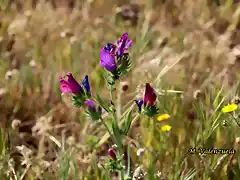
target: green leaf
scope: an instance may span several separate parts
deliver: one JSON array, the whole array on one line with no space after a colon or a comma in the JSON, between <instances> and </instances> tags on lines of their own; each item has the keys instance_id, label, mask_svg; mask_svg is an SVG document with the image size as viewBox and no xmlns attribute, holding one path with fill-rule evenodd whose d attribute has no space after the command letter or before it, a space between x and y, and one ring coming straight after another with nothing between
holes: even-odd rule
<instances>
[{"instance_id":1,"label":"green leaf","mask_svg":"<svg viewBox=\"0 0 240 180\"><path fill-rule=\"evenodd\" d=\"M97 97L96 98L98 102L108 113L111 112L111 109L110 109L108 104L102 100L98 94L97 93Z\"/></svg>"},{"instance_id":2,"label":"green leaf","mask_svg":"<svg viewBox=\"0 0 240 180\"><path fill-rule=\"evenodd\" d=\"M132 121L132 110L127 113L129 114L126 114L126 115L123 126L123 134L126 135L127 135L128 132L130 128Z\"/></svg>"},{"instance_id":3,"label":"green leaf","mask_svg":"<svg viewBox=\"0 0 240 180\"><path fill-rule=\"evenodd\" d=\"M112 130L114 135L117 142L115 143L117 143L117 147L120 148L122 147L119 147L123 144L121 143L122 137L117 123L115 122L117 121L113 121L112 126Z\"/></svg>"}]
</instances>

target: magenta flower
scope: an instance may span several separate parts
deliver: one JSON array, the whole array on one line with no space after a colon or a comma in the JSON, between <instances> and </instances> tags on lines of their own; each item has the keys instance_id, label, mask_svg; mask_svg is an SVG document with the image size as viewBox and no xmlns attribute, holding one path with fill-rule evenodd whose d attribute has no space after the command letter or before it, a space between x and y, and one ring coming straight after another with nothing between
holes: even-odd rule
<instances>
[{"instance_id":1,"label":"magenta flower","mask_svg":"<svg viewBox=\"0 0 240 180\"><path fill-rule=\"evenodd\" d=\"M122 55L127 49L128 51L128 48L132 46L132 40L128 39L128 32L125 32L122 36L117 42L118 46L117 53L116 53L118 57Z\"/></svg>"},{"instance_id":2,"label":"magenta flower","mask_svg":"<svg viewBox=\"0 0 240 180\"><path fill-rule=\"evenodd\" d=\"M117 160L116 151L114 148L109 148L108 150L108 154L113 160Z\"/></svg>"},{"instance_id":3,"label":"magenta flower","mask_svg":"<svg viewBox=\"0 0 240 180\"><path fill-rule=\"evenodd\" d=\"M144 105L153 105L155 103L156 99L156 94L154 90L149 83L146 83L145 89L144 100L143 98Z\"/></svg>"},{"instance_id":4,"label":"magenta flower","mask_svg":"<svg viewBox=\"0 0 240 180\"><path fill-rule=\"evenodd\" d=\"M60 77L60 81L61 91L63 93L67 93L65 92L76 94L74 95L78 95L84 92L83 91L83 90L80 84L76 81L72 75L72 73L68 72L66 76L67 76L68 79L66 81L64 78Z\"/></svg>"},{"instance_id":5,"label":"magenta flower","mask_svg":"<svg viewBox=\"0 0 240 180\"><path fill-rule=\"evenodd\" d=\"M153 106L155 103L157 97L155 92L154 90L149 83L146 83L144 96L143 99L144 100L135 100L136 105L137 104L139 111L140 113L142 109L142 105L144 105L144 107L147 106Z\"/></svg>"},{"instance_id":6,"label":"magenta flower","mask_svg":"<svg viewBox=\"0 0 240 180\"><path fill-rule=\"evenodd\" d=\"M81 85L76 81L74 77L73 77L71 72L68 72L66 76L67 76L67 80L63 79L65 78L60 77L60 82L61 92L64 93L69 92L67 93L72 93L76 95L79 95L83 93L84 91ZM91 94L90 89L90 87L88 79L88 75L86 75L82 82L82 84L85 89L87 93Z\"/></svg>"}]
</instances>

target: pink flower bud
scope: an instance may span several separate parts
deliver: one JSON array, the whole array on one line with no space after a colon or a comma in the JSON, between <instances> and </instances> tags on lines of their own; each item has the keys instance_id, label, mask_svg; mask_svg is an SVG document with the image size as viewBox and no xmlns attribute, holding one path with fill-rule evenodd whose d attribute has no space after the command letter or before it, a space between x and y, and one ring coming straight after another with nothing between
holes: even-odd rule
<instances>
[{"instance_id":1,"label":"pink flower bud","mask_svg":"<svg viewBox=\"0 0 240 180\"><path fill-rule=\"evenodd\" d=\"M116 160L117 159L116 154L116 150L113 148L109 148L108 151L108 155L114 160Z\"/></svg>"}]
</instances>

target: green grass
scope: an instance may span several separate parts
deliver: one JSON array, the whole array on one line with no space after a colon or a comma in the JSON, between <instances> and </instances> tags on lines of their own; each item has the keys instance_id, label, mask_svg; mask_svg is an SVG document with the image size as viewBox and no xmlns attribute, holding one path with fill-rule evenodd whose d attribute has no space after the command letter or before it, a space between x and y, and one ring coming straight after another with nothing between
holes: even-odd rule
<instances>
[{"instance_id":1,"label":"green grass","mask_svg":"<svg viewBox=\"0 0 240 180\"><path fill-rule=\"evenodd\" d=\"M145 174L145 179L207 179L239 179L240 175L239 142L240 133L239 128L230 114L222 113L221 109L239 95L239 25L239 5L230 0L221 2L218 6L216 1L189 0L157 1L139 1L140 11L137 26L116 17L115 7L127 3L122 0L111 1L96 0L94 1L76 1L75 8L72 12L66 7L54 9L50 3L42 1L37 2L36 8L31 6L34 1L28 1L18 10L13 6L7 6L8 1L1 1L0 22L0 133L0 179L28 180L43 179L59 179L63 180L74 179L86 179L99 180L114 179L115 174L109 171L106 164L109 159L107 154L108 148L114 144L114 139L109 137L106 127L112 128L111 123L112 117L106 113L102 116L106 126L102 126L101 122L94 122L87 119L83 108L74 108L68 95L61 96L59 85L59 77L70 71L79 82L88 73L93 94L99 94L104 101L109 103L111 98L104 80L104 74L102 69L99 65L99 50L106 42L113 42L124 32L129 31L129 36L133 41L133 45L129 51L131 56L132 71L117 84L117 90L115 102L117 119L121 129L129 129L130 115L127 124L123 124L129 112L132 116L132 123L126 137L117 141L122 141L124 151L128 152L126 166L131 177L135 169L141 166ZM171 117L167 120L162 122L139 115L133 100L142 96L142 91L147 81L156 89L160 114L168 113ZM233 155L220 154L214 155L189 154L188 150L195 147L223 149L232 147L237 152ZM171 125L172 129L168 132L162 132L161 127L166 124ZM137 151L140 147L145 149L143 155L137 157ZM122 83L128 83L127 91L122 91ZM7 71L12 71L11 77L6 77ZM20 125L14 126L17 119L21 121ZM239 108L234 115L238 118ZM36 65L29 65L33 59ZM21 152L18 147L25 146ZM223 125L226 120L228 125ZM199 89L200 93L196 96Z\"/></svg>"}]
</instances>

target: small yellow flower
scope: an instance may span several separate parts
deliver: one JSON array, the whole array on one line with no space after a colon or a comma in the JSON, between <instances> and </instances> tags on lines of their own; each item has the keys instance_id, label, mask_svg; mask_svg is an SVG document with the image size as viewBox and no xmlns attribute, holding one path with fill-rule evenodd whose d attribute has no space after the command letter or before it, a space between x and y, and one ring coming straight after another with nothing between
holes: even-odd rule
<instances>
[{"instance_id":1,"label":"small yellow flower","mask_svg":"<svg viewBox=\"0 0 240 180\"><path fill-rule=\"evenodd\" d=\"M166 132L170 131L172 127L169 125L165 125L161 127L161 131Z\"/></svg>"},{"instance_id":2,"label":"small yellow flower","mask_svg":"<svg viewBox=\"0 0 240 180\"><path fill-rule=\"evenodd\" d=\"M226 105L226 106L222 108L222 112L225 113L227 113L235 111L237 108L238 107L237 104L228 104L230 105Z\"/></svg>"},{"instance_id":3,"label":"small yellow flower","mask_svg":"<svg viewBox=\"0 0 240 180\"><path fill-rule=\"evenodd\" d=\"M163 115L159 115L157 118L158 121L161 121L166 120L170 118L170 115L168 114L161 114Z\"/></svg>"}]
</instances>

